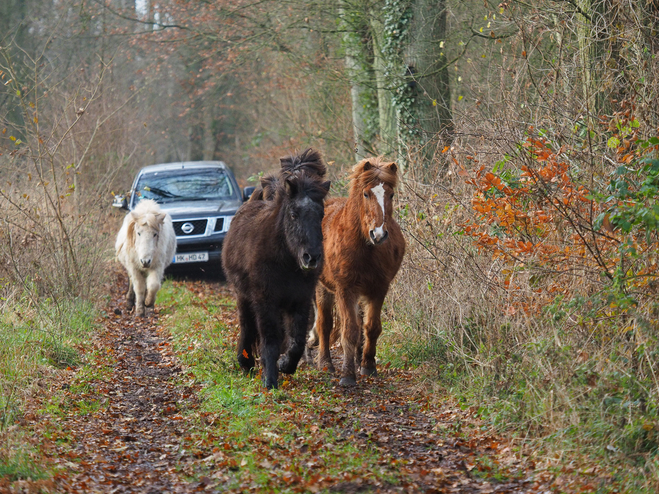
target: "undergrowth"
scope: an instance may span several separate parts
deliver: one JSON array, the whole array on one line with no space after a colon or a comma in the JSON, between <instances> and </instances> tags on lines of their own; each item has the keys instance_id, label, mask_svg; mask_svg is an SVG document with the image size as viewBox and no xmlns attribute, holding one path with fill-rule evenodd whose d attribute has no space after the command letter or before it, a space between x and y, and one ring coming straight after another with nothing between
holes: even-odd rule
<instances>
[{"instance_id":1,"label":"undergrowth","mask_svg":"<svg viewBox=\"0 0 659 494\"><path fill-rule=\"evenodd\" d=\"M657 154L659 138L641 138L638 121L628 112L617 116L596 152L608 154L606 173L590 177L591 169L582 166L580 152L550 141L546 134L530 131L522 142L495 164L468 155L468 160L454 158L454 181L428 185L413 183L400 200L398 214L408 238L408 250L404 264L388 296L387 318L380 356L396 365L420 367L446 391L459 399L463 406L475 407L494 429L516 435L519 446L532 452L540 466L571 472L593 461L601 472L610 472L625 492L656 492L659 487L658 463L659 441L659 309L656 302L659 169Z\"/></svg>"}]
</instances>

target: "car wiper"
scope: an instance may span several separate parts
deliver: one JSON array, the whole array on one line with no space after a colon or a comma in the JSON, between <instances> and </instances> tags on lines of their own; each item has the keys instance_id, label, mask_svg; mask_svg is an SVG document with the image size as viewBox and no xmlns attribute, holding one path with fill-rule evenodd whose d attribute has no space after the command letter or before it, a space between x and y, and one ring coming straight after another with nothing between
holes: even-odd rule
<instances>
[{"instance_id":1,"label":"car wiper","mask_svg":"<svg viewBox=\"0 0 659 494\"><path fill-rule=\"evenodd\" d=\"M156 194L164 198L179 198L182 196L177 195L165 190L154 187L145 186L144 185L143 190Z\"/></svg>"}]
</instances>

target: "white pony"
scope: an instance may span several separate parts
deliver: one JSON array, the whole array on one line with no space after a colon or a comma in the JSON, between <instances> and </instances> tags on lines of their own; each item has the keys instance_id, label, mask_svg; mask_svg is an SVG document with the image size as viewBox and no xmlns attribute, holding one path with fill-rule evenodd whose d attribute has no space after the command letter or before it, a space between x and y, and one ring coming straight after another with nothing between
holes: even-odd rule
<instances>
[{"instance_id":1,"label":"white pony","mask_svg":"<svg viewBox=\"0 0 659 494\"><path fill-rule=\"evenodd\" d=\"M127 213L116 240L115 247L117 258L126 269L129 276L129 287L126 296L127 306L129 310L136 306L135 315L145 317L145 307L153 307L157 292L160 288L165 268L172 262L176 249L176 237L171 218L168 213L162 212L158 204L152 200L141 200L132 212Z\"/></svg>"}]
</instances>

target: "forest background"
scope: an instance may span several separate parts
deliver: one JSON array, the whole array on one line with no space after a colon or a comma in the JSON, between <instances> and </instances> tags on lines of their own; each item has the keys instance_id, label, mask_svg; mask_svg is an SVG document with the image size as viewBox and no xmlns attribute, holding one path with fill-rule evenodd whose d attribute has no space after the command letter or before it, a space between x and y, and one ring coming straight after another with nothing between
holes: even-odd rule
<instances>
[{"instance_id":1,"label":"forest background","mask_svg":"<svg viewBox=\"0 0 659 494\"><path fill-rule=\"evenodd\" d=\"M574 458L585 455L612 469L632 492L659 488L659 372L657 251L659 167L658 0L541 0L493 2L486 0L287 0L0 0L0 232L2 299L0 366L0 427L9 428L36 376L76 359L74 345L95 315L118 217L108 207L114 192L125 192L135 171L148 163L218 158L228 163L244 186L278 165L278 158L311 145L328 160L335 195L345 191L345 172L361 156L383 154L399 162L404 173L396 210L408 242L408 256L387 301L384 346L404 366L418 366L440 392L476 408L491 427L517 435L519 447L541 448L543 461L567 469Z\"/></svg>"}]
</instances>

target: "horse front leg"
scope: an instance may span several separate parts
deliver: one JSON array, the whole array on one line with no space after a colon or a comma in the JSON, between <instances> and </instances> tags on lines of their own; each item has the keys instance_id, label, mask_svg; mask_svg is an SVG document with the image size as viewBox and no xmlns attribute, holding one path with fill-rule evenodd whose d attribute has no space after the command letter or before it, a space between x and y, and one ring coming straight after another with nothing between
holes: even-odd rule
<instances>
[{"instance_id":1,"label":"horse front leg","mask_svg":"<svg viewBox=\"0 0 659 494\"><path fill-rule=\"evenodd\" d=\"M291 324L289 336L289 345L286 353L279 358L278 365L279 371L288 374L294 374L298 364L305 350L310 318L311 308L311 300L300 304L291 316Z\"/></svg>"},{"instance_id":2,"label":"horse front leg","mask_svg":"<svg viewBox=\"0 0 659 494\"><path fill-rule=\"evenodd\" d=\"M136 271L133 276L131 276L133 283L133 287L135 294L135 315L139 317L145 317L145 303L146 281L142 273L138 271Z\"/></svg>"},{"instance_id":3,"label":"horse front leg","mask_svg":"<svg viewBox=\"0 0 659 494\"><path fill-rule=\"evenodd\" d=\"M255 361L254 350L258 335L256 321L251 305L246 298L238 297L237 304L239 318L240 334L237 346L237 356L240 367L243 371L248 372L255 366Z\"/></svg>"},{"instance_id":4,"label":"horse front leg","mask_svg":"<svg viewBox=\"0 0 659 494\"><path fill-rule=\"evenodd\" d=\"M318 349L317 364L319 370L325 370L331 373L335 372L330 353L330 340L333 324L332 310L334 303L334 295L322 285L318 284L316 292L316 300L317 306L315 326L318 334Z\"/></svg>"},{"instance_id":5,"label":"horse front leg","mask_svg":"<svg viewBox=\"0 0 659 494\"><path fill-rule=\"evenodd\" d=\"M161 274L153 270L148 273L146 280L146 295L144 303L146 307L153 307L155 303L156 296L161 286Z\"/></svg>"},{"instance_id":6,"label":"horse front leg","mask_svg":"<svg viewBox=\"0 0 659 494\"><path fill-rule=\"evenodd\" d=\"M363 353L361 363L361 375L369 376L377 374L375 359L376 351L376 346L377 340L382 331L381 318L381 309L385 298L378 298L367 301L365 309L364 342Z\"/></svg>"},{"instance_id":7,"label":"horse front leg","mask_svg":"<svg viewBox=\"0 0 659 494\"><path fill-rule=\"evenodd\" d=\"M343 294L337 294L337 303L342 325L341 342L344 354L340 383L339 384L343 386L352 386L356 385L356 357L359 344L360 334L362 329L360 323L358 298L353 294Z\"/></svg>"},{"instance_id":8,"label":"horse front leg","mask_svg":"<svg viewBox=\"0 0 659 494\"><path fill-rule=\"evenodd\" d=\"M126 310L128 311L132 310L135 306L135 293L131 277L129 275L129 286L125 296L126 302Z\"/></svg>"},{"instance_id":9,"label":"horse front leg","mask_svg":"<svg viewBox=\"0 0 659 494\"><path fill-rule=\"evenodd\" d=\"M268 308L261 308L256 316L260 346L261 361L263 368L263 378L264 386L269 389L278 388L278 367L277 363L283 338L283 324L276 308L266 307Z\"/></svg>"},{"instance_id":10,"label":"horse front leg","mask_svg":"<svg viewBox=\"0 0 659 494\"><path fill-rule=\"evenodd\" d=\"M310 328L307 340L305 346L305 350L303 355L306 362L312 365L314 360L313 357L313 348L317 347L319 343L319 340L317 328L317 309L316 298L314 294L314 298L312 302L309 318L309 326Z\"/></svg>"}]
</instances>

